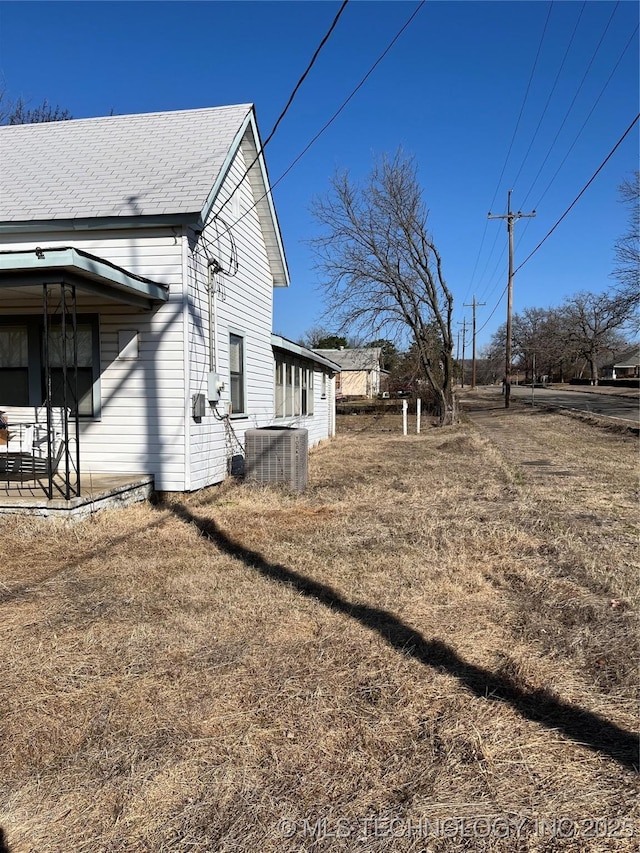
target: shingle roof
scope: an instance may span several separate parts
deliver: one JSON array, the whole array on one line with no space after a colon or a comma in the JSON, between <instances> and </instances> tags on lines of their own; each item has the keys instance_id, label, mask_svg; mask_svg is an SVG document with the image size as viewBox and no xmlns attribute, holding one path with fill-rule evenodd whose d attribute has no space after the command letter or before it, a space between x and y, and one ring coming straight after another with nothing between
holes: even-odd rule
<instances>
[{"instance_id":1,"label":"shingle roof","mask_svg":"<svg viewBox=\"0 0 640 853\"><path fill-rule=\"evenodd\" d=\"M26 125L0 127L0 222L10 222L191 213L201 212L233 142L252 108L249 103L235 106L85 119Z\"/></svg>"},{"instance_id":2,"label":"shingle roof","mask_svg":"<svg viewBox=\"0 0 640 853\"><path fill-rule=\"evenodd\" d=\"M372 347L366 347L364 348L324 349L313 348L315 352L325 357L339 365L344 370L374 370L379 367L382 348Z\"/></svg>"},{"instance_id":3,"label":"shingle roof","mask_svg":"<svg viewBox=\"0 0 640 853\"><path fill-rule=\"evenodd\" d=\"M640 366L640 346L636 345L620 353L617 358L613 366L616 367L633 367Z\"/></svg>"}]
</instances>

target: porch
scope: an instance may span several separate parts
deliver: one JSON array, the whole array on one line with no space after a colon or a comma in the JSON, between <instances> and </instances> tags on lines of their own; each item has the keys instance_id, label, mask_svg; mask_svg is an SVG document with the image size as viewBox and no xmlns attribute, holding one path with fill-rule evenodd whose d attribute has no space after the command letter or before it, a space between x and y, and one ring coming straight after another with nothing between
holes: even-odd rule
<instances>
[{"instance_id":1,"label":"porch","mask_svg":"<svg viewBox=\"0 0 640 853\"><path fill-rule=\"evenodd\" d=\"M48 499L45 489L48 485L48 478L20 479L16 481L15 476L0 472L0 515L18 514L67 519L79 519L89 516L102 509L121 507L149 499L154 491L154 479L152 475L144 474L114 474L84 473L82 480L82 494L65 500L66 479L64 475L55 474L53 478L54 498Z\"/></svg>"},{"instance_id":2,"label":"porch","mask_svg":"<svg viewBox=\"0 0 640 853\"><path fill-rule=\"evenodd\" d=\"M136 472L135 460L128 473L112 474L90 473L92 467L104 467L91 460L81 474L81 457L84 453L84 428L100 422L104 400L100 390L103 365L98 317L105 307L135 314L147 312L168 300L168 286L151 281L77 248L58 246L0 251L0 487L0 515L19 512L47 516L82 516L98 509L148 498L154 487L153 475ZM136 335L125 329L123 348ZM139 469L148 471L147 460L138 459Z\"/></svg>"}]
</instances>

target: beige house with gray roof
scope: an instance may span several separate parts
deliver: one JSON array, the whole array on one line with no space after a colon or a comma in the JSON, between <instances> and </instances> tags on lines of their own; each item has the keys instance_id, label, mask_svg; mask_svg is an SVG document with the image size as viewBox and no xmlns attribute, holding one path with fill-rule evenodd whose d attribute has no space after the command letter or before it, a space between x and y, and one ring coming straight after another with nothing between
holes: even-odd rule
<instances>
[{"instance_id":1,"label":"beige house with gray roof","mask_svg":"<svg viewBox=\"0 0 640 853\"><path fill-rule=\"evenodd\" d=\"M336 398L361 397L372 398L377 396L382 390L382 380L388 373L381 368L382 354L382 349L377 347L365 347L361 348L314 349L315 353L329 359L340 366L340 371L336 377Z\"/></svg>"},{"instance_id":2,"label":"beige house with gray roof","mask_svg":"<svg viewBox=\"0 0 640 853\"><path fill-rule=\"evenodd\" d=\"M157 491L190 491L222 480L242 448L245 429L273 424L306 426L311 446L331 433L333 363L329 359L272 335L273 288L289 286L289 274L252 104L224 107L0 127L0 413L33 410L41 420L64 413L65 450L61 461L72 496L79 471L85 482L95 474L153 477ZM293 385L286 405L276 412L275 363L292 366L283 381Z\"/></svg>"}]
</instances>

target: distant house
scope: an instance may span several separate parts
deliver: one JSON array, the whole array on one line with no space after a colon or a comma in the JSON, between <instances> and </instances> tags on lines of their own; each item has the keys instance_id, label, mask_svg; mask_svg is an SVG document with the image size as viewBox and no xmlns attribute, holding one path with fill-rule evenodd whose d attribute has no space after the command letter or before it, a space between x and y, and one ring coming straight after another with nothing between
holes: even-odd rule
<instances>
[{"instance_id":1,"label":"distant house","mask_svg":"<svg viewBox=\"0 0 640 853\"><path fill-rule=\"evenodd\" d=\"M152 477L158 491L191 491L222 480L242 448L245 429L278 424L307 426L311 445L333 434L333 376L338 369L331 359L272 334L273 288L289 285L289 275L252 104L3 127L0 135L0 411L30 406L43 424L62 411L67 483L99 474Z\"/></svg>"},{"instance_id":2,"label":"distant house","mask_svg":"<svg viewBox=\"0 0 640 853\"><path fill-rule=\"evenodd\" d=\"M361 397L372 398L377 396L382 390L382 380L388 373L381 368L382 358L382 349L377 347L363 348L314 349L315 353L329 359L341 368L335 379L336 391L336 398L345 397Z\"/></svg>"},{"instance_id":3,"label":"distant house","mask_svg":"<svg viewBox=\"0 0 640 853\"><path fill-rule=\"evenodd\" d=\"M604 366L602 372L602 378L607 379L623 379L636 378L640 377L640 346L636 345L619 354L613 364L610 363Z\"/></svg>"}]
</instances>

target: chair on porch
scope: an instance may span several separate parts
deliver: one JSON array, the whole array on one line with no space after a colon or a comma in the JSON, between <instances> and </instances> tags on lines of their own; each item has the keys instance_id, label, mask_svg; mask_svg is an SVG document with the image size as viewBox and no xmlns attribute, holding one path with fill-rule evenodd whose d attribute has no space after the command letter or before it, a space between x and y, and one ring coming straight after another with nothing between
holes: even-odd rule
<instances>
[{"instance_id":1,"label":"chair on porch","mask_svg":"<svg viewBox=\"0 0 640 853\"><path fill-rule=\"evenodd\" d=\"M36 479L56 472L64 451L64 408L55 406L51 410L51 433L49 442L46 406L32 407L4 406L0 404L0 415L7 428L0 431L0 476L4 479Z\"/></svg>"}]
</instances>

